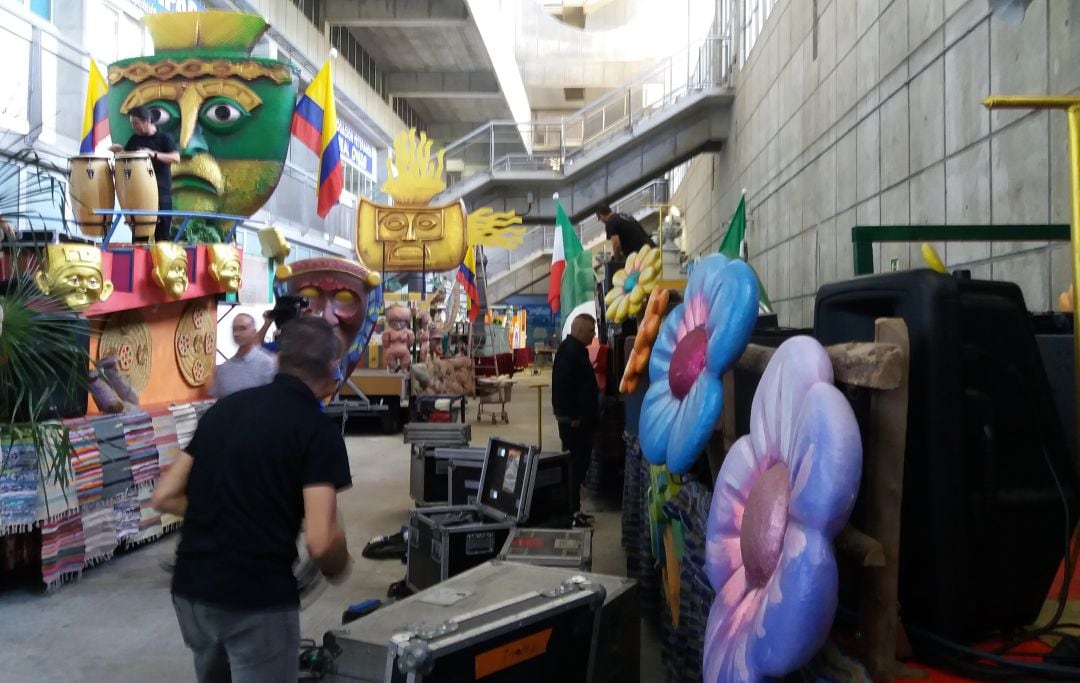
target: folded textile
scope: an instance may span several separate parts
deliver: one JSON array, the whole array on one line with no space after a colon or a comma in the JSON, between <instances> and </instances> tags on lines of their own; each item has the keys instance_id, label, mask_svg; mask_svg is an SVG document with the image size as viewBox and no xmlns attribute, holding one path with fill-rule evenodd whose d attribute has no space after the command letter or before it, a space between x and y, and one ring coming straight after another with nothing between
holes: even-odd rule
<instances>
[{"instance_id":1,"label":"folded textile","mask_svg":"<svg viewBox=\"0 0 1080 683\"><path fill-rule=\"evenodd\" d=\"M152 422L155 446L158 454L158 465L161 472L165 471L175 458L178 447L176 425L176 419L170 411L163 411L152 414Z\"/></svg>"},{"instance_id":2,"label":"folded textile","mask_svg":"<svg viewBox=\"0 0 1080 683\"><path fill-rule=\"evenodd\" d=\"M103 475L100 454L98 449L96 433L90 421L85 418L75 418L64 421L68 428L71 445L71 463L75 478L76 493L78 505L81 507L101 499L103 490Z\"/></svg>"},{"instance_id":3,"label":"folded textile","mask_svg":"<svg viewBox=\"0 0 1080 683\"><path fill-rule=\"evenodd\" d=\"M91 566L106 561L111 558L118 544L116 513L112 501L100 501L84 506L81 510L82 521L85 543L85 566Z\"/></svg>"},{"instance_id":4,"label":"folded textile","mask_svg":"<svg viewBox=\"0 0 1080 683\"><path fill-rule=\"evenodd\" d=\"M181 450L187 447L194 434L197 424L198 419L194 407L190 404L178 404L170 407L170 411L174 419L176 427L176 431L177 445Z\"/></svg>"},{"instance_id":5,"label":"folded textile","mask_svg":"<svg viewBox=\"0 0 1080 683\"><path fill-rule=\"evenodd\" d=\"M120 418L123 424L125 445L131 462L131 471L134 484L141 487L148 486L159 474L158 454L155 442L152 419L148 413L144 412L123 414Z\"/></svg>"},{"instance_id":6,"label":"folded textile","mask_svg":"<svg viewBox=\"0 0 1080 683\"><path fill-rule=\"evenodd\" d=\"M70 510L77 510L78 504L75 477L72 468L66 426L58 422L46 422L39 425L39 447L38 458L41 481L41 493L38 498L35 516L37 522L58 519ZM54 462L59 464L58 471L54 466Z\"/></svg>"},{"instance_id":7,"label":"folded textile","mask_svg":"<svg viewBox=\"0 0 1080 683\"><path fill-rule=\"evenodd\" d=\"M131 469L131 464L125 441L124 424L120 416L110 415L95 419L93 424L97 437L103 473L103 497L109 499L124 494L126 490L134 485Z\"/></svg>"},{"instance_id":8,"label":"folded textile","mask_svg":"<svg viewBox=\"0 0 1080 683\"><path fill-rule=\"evenodd\" d=\"M141 510L136 490L128 487L113 503L118 542L125 543L134 542L140 532Z\"/></svg>"},{"instance_id":9,"label":"folded textile","mask_svg":"<svg viewBox=\"0 0 1080 683\"><path fill-rule=\"evenodd\" d=\"M32 440L28 434L7 431L0 438L0 535L26 532L32 529L36 522L36 510L39 493L39 474L37 462L37 453Z\"/></svg>"},{"instance_id":10,"label":"folded textile","mask_svg":"<svg viewBox=\"0 0 1080 683\"><path fill-rule=\"evenodd\" d=\"M138 533L126 540L129 545L137 545L155 540L163 535L162 519L159 513L151 507L150 500L153 490L152 486L138 489L137 495L139 510Z\"/></svg>"},{"instance_id":11,"label":"folded textile","mask_svg":"<svg viewBox=\"0 0 1080 683\"><path fill-rule=\"evenodd\" d=\"M85 539L80 511L76 509L57 517L46 520L41 525L42 535L41 546L42 578L47 588L52 589L59 586L67 580L80 575L85 563Z\"/></svg>"}]
</instances>

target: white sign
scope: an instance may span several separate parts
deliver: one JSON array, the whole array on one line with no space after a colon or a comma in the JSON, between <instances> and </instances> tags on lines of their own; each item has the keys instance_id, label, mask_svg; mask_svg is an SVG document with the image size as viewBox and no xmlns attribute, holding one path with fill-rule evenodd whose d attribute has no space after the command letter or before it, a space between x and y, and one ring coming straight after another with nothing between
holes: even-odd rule
<instances>
[{"instance_id":1,"label":"white sign","mask_svg":"<svg viewBox=\"0 0 1080 683\"><path fill-rule=\"evenodd\" d=\"M202 11L206 9L202 2L195 0L134 0L134 4L141 8L146 14Z\"/></svg>"}]
</instances>

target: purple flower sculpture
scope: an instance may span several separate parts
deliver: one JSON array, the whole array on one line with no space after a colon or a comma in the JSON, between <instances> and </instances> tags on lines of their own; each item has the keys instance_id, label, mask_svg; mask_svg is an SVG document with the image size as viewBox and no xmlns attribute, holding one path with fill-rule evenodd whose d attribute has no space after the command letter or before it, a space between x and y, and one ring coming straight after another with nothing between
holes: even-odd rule
<instances>
[{"instance_id":1,"label":"purple flower sculpture","mask_svg":"<svg viewBox=\"0 0 1080 683\"><path fill-rule=\"evenodd\" d=\"M665 465L674 474L686 473L704 448L716 425L722 406L722 376L744 351L757 318L758 298L757 278L747 263L716 254L704 258L695 266L686 288L683 302L670 313L660 329L649 363L650 386L642 404L640 439L643 456L653 465Z\"/></svg>"},{"instance_id":2,"label":"purple flower sculpture","mask_svg":"<svg viewBox=\"0 0 1080 683\"><path fill-rule=\"evenodd\" d=\"M766 369L752 402L750 434L739 439L727 454L716 483L706 531L706 572L716 593L706 629L703 680L707 683L756 682L790 673L810 660L827 638L836 609L838 578L831 542L846 523L856 497L861 474L862 452L858 425L849 403L833 384L832 366L826 352L816 340L804 336L791 338L779 347Z\"/></svg>"}]
</instances>

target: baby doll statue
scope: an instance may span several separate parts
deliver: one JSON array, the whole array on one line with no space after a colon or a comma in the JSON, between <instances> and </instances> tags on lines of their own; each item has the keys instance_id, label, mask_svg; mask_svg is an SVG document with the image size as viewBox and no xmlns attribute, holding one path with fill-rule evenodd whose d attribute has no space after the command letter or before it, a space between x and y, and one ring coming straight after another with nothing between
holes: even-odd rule
<instances>
[{"instance_id":1,"label":"baby doll statue","mask_svg":"<svg viewBox=\"0 0 1080 683\"><path fill-rule=\"evenodd\" d=\"M414 340L414 334L411 329L412 317L411 311L407 306L395 305L388 308L386 312L387 329L382 333L382 340L387 369L392 372L407 371L411 364L411 347Z\"/></svg>"},{"instance_id":2,"label":"baby doll statue","mask_svg":"<svg viewBox=\"0 0 1080 683\"><path fill-rule=\"evenodd\" d=\"M423 363L427 361L429 353L430 333L429 334L430 320L430 314L426 311L421 311L419 316L418 327L419 332L418 337L418 358L419 362Z\"/></svg>"}]
</instances>

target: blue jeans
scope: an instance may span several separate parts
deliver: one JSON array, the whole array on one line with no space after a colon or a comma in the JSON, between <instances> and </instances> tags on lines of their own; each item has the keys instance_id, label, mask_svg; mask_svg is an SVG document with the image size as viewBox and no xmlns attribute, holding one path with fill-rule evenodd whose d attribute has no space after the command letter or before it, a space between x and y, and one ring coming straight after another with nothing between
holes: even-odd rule
<instances>
[{"instance_id":1,"label":"blue jeans","mask_svg":"<svg viewBox=\"0 0 1080 683\"><path fill-rule=\"evenodd\" d=\"M174 595L173 602L185 644L193 652L197 682L202 683L268 683L276 682L295 683L300 675L298 662L300 639L299 613L297 608L256 611L236 611L190 600Z\"/></svg>"}]
</instances>

